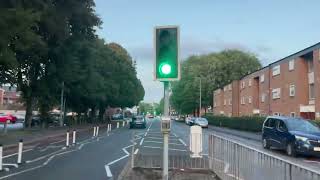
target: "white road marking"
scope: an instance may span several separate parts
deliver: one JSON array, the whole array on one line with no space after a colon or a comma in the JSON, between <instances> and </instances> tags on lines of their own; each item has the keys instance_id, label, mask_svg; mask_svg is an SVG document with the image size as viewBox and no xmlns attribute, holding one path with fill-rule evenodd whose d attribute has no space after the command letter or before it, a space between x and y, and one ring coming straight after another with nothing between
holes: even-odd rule
<instances>
[{"instance_id":1,"label":"white road marking","mask_svg":"<svg viewBox=\"0 0 320 180\"><path fill-rule=\"evenodd\" d=\"M144 138L142 138L140 142L140 146L141 146L144 140Z\"/></svg>"},{"instance_id":2,"label":"white road marking","mask_svg":"<svg viewBox=\"0 0 320 180\"><path fill-rule=\"evenodd\" d=\"M178 137L175 133L171 133L176 137Z\"/></svg>"},{"instance_id":3,"label":"white road marking","mask_svg":"<svg viewBox=\"0 0 320 180\"><path fill-rule=\"evenodd\" d=\"M54 157L69 153L76 151L77 150L69 150L71 151L67 151L56 154L50 157L47 161L43 163L43 166L47 165Z\"/></svg>"},{"instance_id":4,"label":"white road marking","mask_svg":"<svg viewBox=\"0 0 320 180\"><path fill-rule=\"evenodd\" d=\"M136 155L138 153L139 149L136 149L134 153Z\"/></svg>"},{"instance_id":5,"label":"white road marking","mask_svg":"<svg viewBox=\"0 0 320 180\"><path fill-rule=\"evenodd\" d=\"M148 132L147 132L143 135L146 136L147 136Z\"/></svg>"},{"instance_id":6,"label":"white road marking","mask_svg":"<svg viewBox=\"0 0 320 180\"><path fill-rule=\"evenodd\" d=\"M8 168L4 168L4 170L7 172L11 170Z\"/></svg>"},{"instance_id":7,"label":"white road marking","mask_svg":"<svg viewBox=\"0 0 320 180\"><path fill-rule=\"evenodd\" d=\"M229 163L226 163L224 170L224 173L227 173L229 170Z\"/></svg>"},{"instance_id":8,"label":"white road marking","mask_svg":"<svg viewBox=\"0 0 320 180\"><path fill-rule=\"evenodd\" d=\"M85 144L81 144L78 148L78 150L81 150L84 145Z\"/></svg>"},{"instance_id":9,"label":"white road marking","mask_svg":"<svg viewBox=\"0 0 320 180\"><path fill-rule=\"evenodd\" d=\"M10 174L9 175L0 177L0 180L2 179L6 179L6 178L14 176L27 172L37 169L41 168L43 166L41 165L38 166L24 170L16 173Z\"/></svg>"},{"instance_id":10,"label":"white road marking","mask_svg":"<svg viewBox=\"0 0 320 180\"><path fill-rule=\"evenodd\" d=\"M112 176L112 174L108 165L105 165L105 169L107 174L107 177L111 178Z\"/></svg>"},{"instance_id":11,"label":"white road marking","mask_svg":"<svg viewBox=\"0 0 320 180\"><path fill-rule=\"evenodd\" d=\"M8 156L3 156L3 159L13 156L17 155L19 153L13 153L15 154L6 155ZM26 149L28 150L24 150L23 153L26 152L33 150L34 149Z\"/></svg>"},{"instance_id":12,"label":"white road marking","mask_svg":"<svg viewBox=\"0 0 320 180\"><path fill-rule=\"evenodd\" d=\"M41 152L43 152L51 148L59 148L63 146L64 145L56 146L49 146L51 145L48 146L44 148L39 150Z\"/></svg>"},{"instance_id":13,"label":"white road marking","mask_svg":"<svg viewBox=\"0 0 320 180\"><path fill-rule=\"evenodd\" d=\"M143 141L146 143L152 143L163 144L163 142L161 141ZM168 144L171 145L180 145L180 146L185 144L170 143Z\"/></svg>"},{"instance_id":14,"label":"white road marking","mask_svg":"<svg viewBox=\"0 0 320 180\"><path fill-rule=\"evenodd\" d=\"M180 138L179 137L179 141L185 146L187 146L185 142Z\"/></svg>"},{"instance_id":15,"label":"white road marking","mask_svg":"<svg viewBox=\"0 0 320 180\"><path fill-rule=\"evenodd\" d=\"M161 139L162 140L164 138L152 137L147 137L145 138L152 139Z\"/></svg>"},{"instance_id":16,"label":"white road marking","mask_svg":"<svg viewBox=\"0 0 320 180\"><path fill-rule=\"evenodd\" d=\"M50 145L56 144L66 141L65 139L63 140L62 140L50 143Z\"/></svg>"},{"instance_id":17,"label":"white road marking","mask_svg":"<svg viewBox=\"0 0 320 180\"><path fill-rule=\"evenodd\" d=\"M58 150L52 153L42 156L32 160L27 160L26 163L30 163L38 161L43 159L56 153L61 152L61 148L60 150Z\"/></svg>"},{"instance_id":18,"label":"white road marking","mask_svg":"<svg viewBox=\"0 0 320 180\"><path fill-rule=\"evenodd\" d=\"M169 150L176 151L180 151L185 152L188 150L180 149L169 148ZM146 146L142 146L146 148L158 149L162 149L162 147Z\"/></svg>"}]
</instances>

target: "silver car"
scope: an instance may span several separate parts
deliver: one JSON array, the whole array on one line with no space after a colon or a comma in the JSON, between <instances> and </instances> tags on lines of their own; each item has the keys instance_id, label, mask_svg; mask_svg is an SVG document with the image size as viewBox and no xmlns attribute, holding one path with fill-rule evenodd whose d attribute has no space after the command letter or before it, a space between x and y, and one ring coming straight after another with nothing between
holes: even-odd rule
<instances>
[{"instance_id":1,"label":"silver car","mask_svg":"<svg viewBox=\"0 0 320 180\"><path fill-rule=\"evenodd\" d=\"M204 128L208 128L208 122L206 118L196 118L194 122L195 125L198 125Z\"/></svg>"}]
</instances>

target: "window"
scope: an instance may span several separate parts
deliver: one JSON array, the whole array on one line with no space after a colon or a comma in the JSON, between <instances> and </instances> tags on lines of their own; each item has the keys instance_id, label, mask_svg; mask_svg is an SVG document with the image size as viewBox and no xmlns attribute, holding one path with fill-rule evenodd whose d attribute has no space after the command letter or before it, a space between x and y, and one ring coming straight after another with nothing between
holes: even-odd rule
<instances>
[{"instance_id":1,"label":"window","mask_svg":"<svg viewBox=\"0 0 320 180\"><path fill-rule=\"evenodd\" d=\"M314 99L315 97L315 91L314 84L309 84L309 99Z\"/></svg>"},{"instance_id":2,"label":"window","mask_svg":"<svg viewBox=\"0 0 320 180\"><path fill-rule=\"evenodd\" d=\"M245 104L245 97L241 97L241 104Z\"/></svg>"},{"instance_id":3,"label":"window","mask_svg":"<svg viewBox=\"0 0 320 180\"><path fill-rule=\"evenodd\" d=\"M253 85L252 84L252 80L250 78L249 80L249 86Z\"/></svg>"},{"instance_id":4,"label":"window","mask_svg":"<svg viewBox=\"0 0 320 180\"><path fill-rule=\"evenodd\" d=\"M265 122L265 126L271 128L275 127L276 123L276 119L270 118Z\"/></svg>"},{"instance_id":5,"label":"window","mask_svg":"<svg viewBox=\"0 0 320 180\"><path fill-rule=\"evenodd\" d=\"M245 88L245 81L242 81L241 86L242 89Z\"/></svg>"},{"instance_id":6,"label":"window","mask_svg":"<svg viewBox=\"0 0 320 180\"><path fill-rule=\"evenodd\" d=\"M250 96L249 95L248 100L249 104L253 103L252 102L252 97Z\"/></svg>"},{"instance_id":7,"label":"window","mask_svg":"<svg viewBox=\"0 0 320 180\"><path fill-rule=\"evenodd\" d=\"M307 61L308 67L308 72L311 73L309 72L314 72L314 66L312 58L311 60L309 60Z\"/></svg>"},{"instance_id":8,"label":"window","mask_svg":"<svg viewBox=\"0 0 320 180\"><path fill-rule=\"evenodd\" d=\"M275 99L279 99L281 95L281 91L280 88L275 88L277 89L273 89L272 92L272 98Z\"/></svg>"},{"instance_id":9,"label":"window","mask_svg":"<svg viewBox=\"0 0 320 180\"><path fill-rule=\"evenodd\" d=\"M278 126L277 124L277 129L282 132L288 131L287 130L287 128L285 124L282 120L278 120L278 124L277 122Z\"/></svg>"},{"instance_id":10,"label":"window","mask_svg":"<svg viewBox=\"0 0 320 180\"><path fill-rule=\"evenodd\" d=\"M229 90L232 90L232 85L230 84L229 86Z\"/></svg>"},{"instance_id":11,"label":"window","mask_svg":"<svg viewBox=\"0 0 320 180\"><path fill-rule=\"evenodd\" d=\"M290 85L289 92L290 97L296 96L295 95L295 85Z\"/></svg>"},{"instance_id":12,"label":"window","mask_svg":"<svg viewBox=\"0 0 320 180\"><path fill-rule=\"evenodd\" d=\"M214 101L214 107L218 106L217 105L216 101L215 103Z\"/></svg>"},{"instance_id":13,"label":"window","mask_svg":"<svg viewBox=\"0 0 320 180\"><path fill-rule=\"evenodd\" d=\"M291 117L295 117L295 112L291 112L290 115Z\"/></svg>"},{"instance_id":14,"label":"window","mask_svg":"<svg viewBox=\"0 0 320 180\"><path fill-rule=\"evenodd\" d=\"M226 105L226 99L224 99L224 105Z\"/></svg>"},{"instance_id":15,"label":"window","mask_svg":"<svg viewBox=\"0 0 320 180\"><path fill-rule=\"evenodd\" d=\"M277 65L273 67L272 70L272 75L275 76L280 74L280 65Z\"/></svg>"},{"instance_id":16,"label":"window","mask_svg":"<svg viewBox=\"0 0 320 180\"><path fill-rule=\"evenodd\" d=\"M289 63L289 71L295 70L294 69L294 60L290 60Z\"/></svg>"},{"instance_id":17,"label":"window","mask_svg":"<svg viewBox=\"0 0 320 180\"><path fill-rule=\"evenodd\" d=\"M229 105L232 105L232 101L233 100L229 99Z\"/></svg>"},{"instance_id":18,"label":"window","mask_svg":"<svg viewBox=\"0 0 320 180\"><path fill-rule=\"evenodd\" d=\"M261 98L261 102L265 102L265 93L262 93Z\"/></svg>"},{"instance_id":19,"label":"window","mask_svg":"<svg viewBox=\"0 0 320 180\"><path fill-rule=\"evenodd\" d=\"M263 83L265 79L265 77L263 73L260 77L260 82Z\"/></svg>"},{"instance_id":20,"label":"window","mask_svg":"<svg viewBox=\"0 0 320 180\"><path fill-rule=\"evenodd\" d=\"M274 116L280 116L280 113L276 112L275 111Z\"/></svg>"}]
</instances>

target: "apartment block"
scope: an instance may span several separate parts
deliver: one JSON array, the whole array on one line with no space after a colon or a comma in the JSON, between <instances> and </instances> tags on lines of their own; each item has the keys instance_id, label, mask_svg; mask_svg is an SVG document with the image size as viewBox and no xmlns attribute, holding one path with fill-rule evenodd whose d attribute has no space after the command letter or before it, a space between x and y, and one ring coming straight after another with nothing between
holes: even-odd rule
<instances>
[{"instance_id":1,"label":"apartment block","mask_svg":"<svg viewBox=\"0 0 320 180\"><path fill-rule=\"evenodd\" d=\"M258 115L262 116L271 115L299 116L305 118L311 119L320 118L320 43L314 45L277 61L261 69L243 77L238 82L238 88L232 88L232 92L228 92L224 95L214 96L214 103L216 98L223 99L229 99L231 93L234 95L238 94L238 96L232 96L232 109L228 106L219 106L219 112L227 112L226 116L231 112L232 116L243 116ZM228 84L221 89L229 86ZM237 100L238 104L234 104Z\"/></svg>"},{"instance_id":2,"label":"apartment block","mask_svg":"<svg viewBox=\"0 0 320 180\"><path fill-rule=\"evenodd\" d=\"M224 115L229 116L238 116L239 108L238 103L239 95L237 90L239 87L239 81L233 81L233 82L227 85L220 89L215 90L213 98L214 98L214 105L213 112L216 114Z\"/></svg>"}]
</instances>

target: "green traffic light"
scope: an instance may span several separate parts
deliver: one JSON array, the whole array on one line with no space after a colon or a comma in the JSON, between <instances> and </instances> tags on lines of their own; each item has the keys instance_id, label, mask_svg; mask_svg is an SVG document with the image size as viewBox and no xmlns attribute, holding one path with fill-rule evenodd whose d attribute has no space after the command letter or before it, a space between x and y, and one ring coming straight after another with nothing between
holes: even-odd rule
<instances>
[{"instance_id":1,"label":"green traffic light","mask_svg":"<svg viewBox=\"0 0 320 180\"><path fill-rule=\"evenodd\" d=\"M162 64L160 67L161 73L167 75L171 73L171 66L168 64Z\"/></svg>"}]
</instances>

